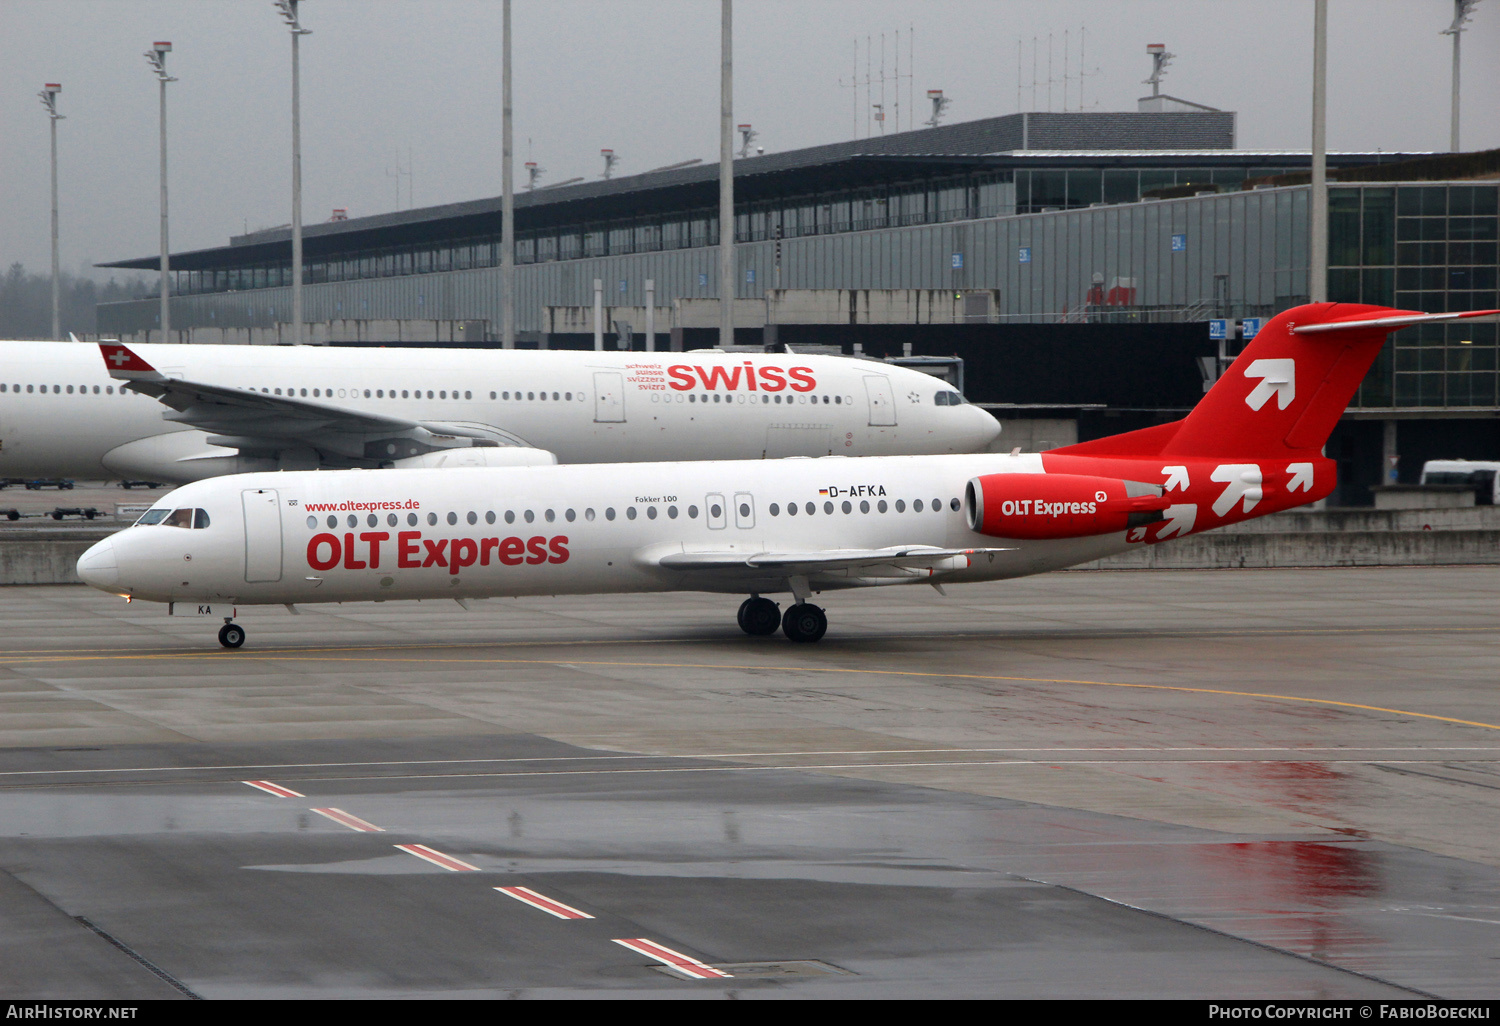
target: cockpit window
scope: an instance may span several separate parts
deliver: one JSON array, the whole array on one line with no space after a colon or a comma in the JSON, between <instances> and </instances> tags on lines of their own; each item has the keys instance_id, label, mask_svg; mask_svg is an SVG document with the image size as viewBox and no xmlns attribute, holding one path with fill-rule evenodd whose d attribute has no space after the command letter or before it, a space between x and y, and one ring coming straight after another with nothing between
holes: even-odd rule
<instances>
[{"instance_id":1,"label":"cockpit window","mask_svg":"<svg viewBox=\"0 0 1500 1026\"><path fill-rule=\"evenodd\" d=\"M960 394L954 391L944 390L936 393L934 400L934 404L938 406L959 406L964 404L964 400Z\"/></svg>"},{"instance_id":2,"label":"cockpit window","mask_svg":"<svg viewBox=\"0 0 1500 1026\"><path fill-rule=\"evenodd\" d=\"M150 509L144 513L136 523L137 526L146 526L158 524L167 517L170 511L166 509Z\"/></svg>"},{"instance_id":3,"label":"cockpit window","mask_svg":"<svg viewBox=\"0 0 1500 1026\"><path fill-rule=\"evenodd\" d=\"M144 524L158 523L164 526L192 529L203 529L209 527L210 519L206 511L202 509L183 508L168 512L164 510L152 510L137 523ZM155 514L154 519L147 519Z\"/></svg>"}]
</instances>

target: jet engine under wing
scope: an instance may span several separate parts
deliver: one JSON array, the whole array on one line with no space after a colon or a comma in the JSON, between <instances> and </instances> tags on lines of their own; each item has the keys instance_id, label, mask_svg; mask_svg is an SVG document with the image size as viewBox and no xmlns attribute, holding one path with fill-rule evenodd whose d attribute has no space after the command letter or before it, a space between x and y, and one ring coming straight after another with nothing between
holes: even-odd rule
<instances>
[{"instance_id":1,"label":"jet engine under wing","mask_svg":"<svg viewBox=\"0 0 1500 1026\"><path fill-rule=\"evenodd\" d=\"M657 557L654 563L663 569L684 572L708 572L749 577L837 575L902 577L949 572L968 568L976 559L989 558L1012 549L995 547L954 549L914 545L869 549L829 550L797 553L702 552L670 552ZM890 574L879 573L886 567Z\"/></svg>"},{"instance_id":2,"label":"jet engine under wing","mask_svg":"<svg viewBox=\"0 0 1500 1026\"><path fill-rule=\"evenodd\" d=\"M131 390L154 397L170 409L163 418L208 432L212 444L257 454L271 454L290 447L303 447L358 463L387 463L446 449L476 446L528 446L524 440L489 426L426 422L332 405L322 402L164 376L134 351L117 341L99 343L109 373Z\"/></svg>"}]
</instances>

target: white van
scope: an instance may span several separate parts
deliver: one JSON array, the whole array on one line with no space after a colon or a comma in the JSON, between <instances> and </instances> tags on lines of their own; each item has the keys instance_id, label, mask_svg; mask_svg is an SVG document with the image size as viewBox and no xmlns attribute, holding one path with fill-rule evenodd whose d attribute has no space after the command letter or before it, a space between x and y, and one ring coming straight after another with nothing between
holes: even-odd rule
<instances>
[{"instance_id":1,"label":"white van","mask_svg":"<svg viewBox=\"0 0 1500 1026\"><path fill-rule=\"evenodd\" d=\"M1420 480L1420 485L1466 485L1474 488L1476 505L1500 505L1500 461L1433 460L1424 463Z\"/></svg>"}]
</instances>

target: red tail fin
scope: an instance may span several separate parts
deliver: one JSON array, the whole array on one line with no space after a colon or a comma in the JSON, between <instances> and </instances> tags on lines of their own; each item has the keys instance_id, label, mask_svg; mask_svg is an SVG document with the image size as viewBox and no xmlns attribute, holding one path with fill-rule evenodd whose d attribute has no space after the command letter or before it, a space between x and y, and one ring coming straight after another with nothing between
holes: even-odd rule
<instances>
[{"instance_id":1,"label":"red tail fin","mask_svg":"<svg viewBox=\"0 0 1500 1026\"><path fill-rule=\"evenodd\" d=\"M1306 305L1285 311L1269 321L1188 416L1180 422L1054 451L1079 456L1235 457L1241 459L1271 459L1318 454L1381 349L1389 332L1410 324L1487 315L1498 311L1445 314L1425 314L1369 305L1329 303Z\"/></svg>"}]
</instances>

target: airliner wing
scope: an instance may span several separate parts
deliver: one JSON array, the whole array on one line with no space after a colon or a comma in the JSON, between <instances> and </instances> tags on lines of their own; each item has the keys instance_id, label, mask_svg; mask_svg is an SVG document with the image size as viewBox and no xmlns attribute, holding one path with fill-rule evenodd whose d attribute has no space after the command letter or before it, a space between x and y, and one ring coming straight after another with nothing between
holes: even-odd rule
<instances>
[{"instance_id":1,"label":"airliner wing","mask_svg":"<svg viewBox=\"0 0 1500 1026\"><path fill-rule=\"evenodd\" d=\"M288 446L300 446L350 457L378 460L470 445L525 445L523 441L504 432L479 426L431 423L343 407L304 398L277 395L165 376L123 343L101 341L100 348L110 376L125 383L121 386L156 398L171 411L164 414L165 420L186 424L209 433L214 444L250 451L275 451Z\"/></svg>"},{"instance_id":2,"label":"airliner wing","mask_svg":"<svg viewBox=\"0 0 1500 1026\"><path fill-rule=\"evenodd\" d=\"M979 559L987 559L1010 548L972 548L952 549L918 545L868 549L825 550L814 552L786 553L764 552L679 552L662 555L656 559L656 564L663 569L692 572L716 572L751 576L849 573L889 568L897 570L937 573L966 569Z\"/></svg>"}]
</instances>

